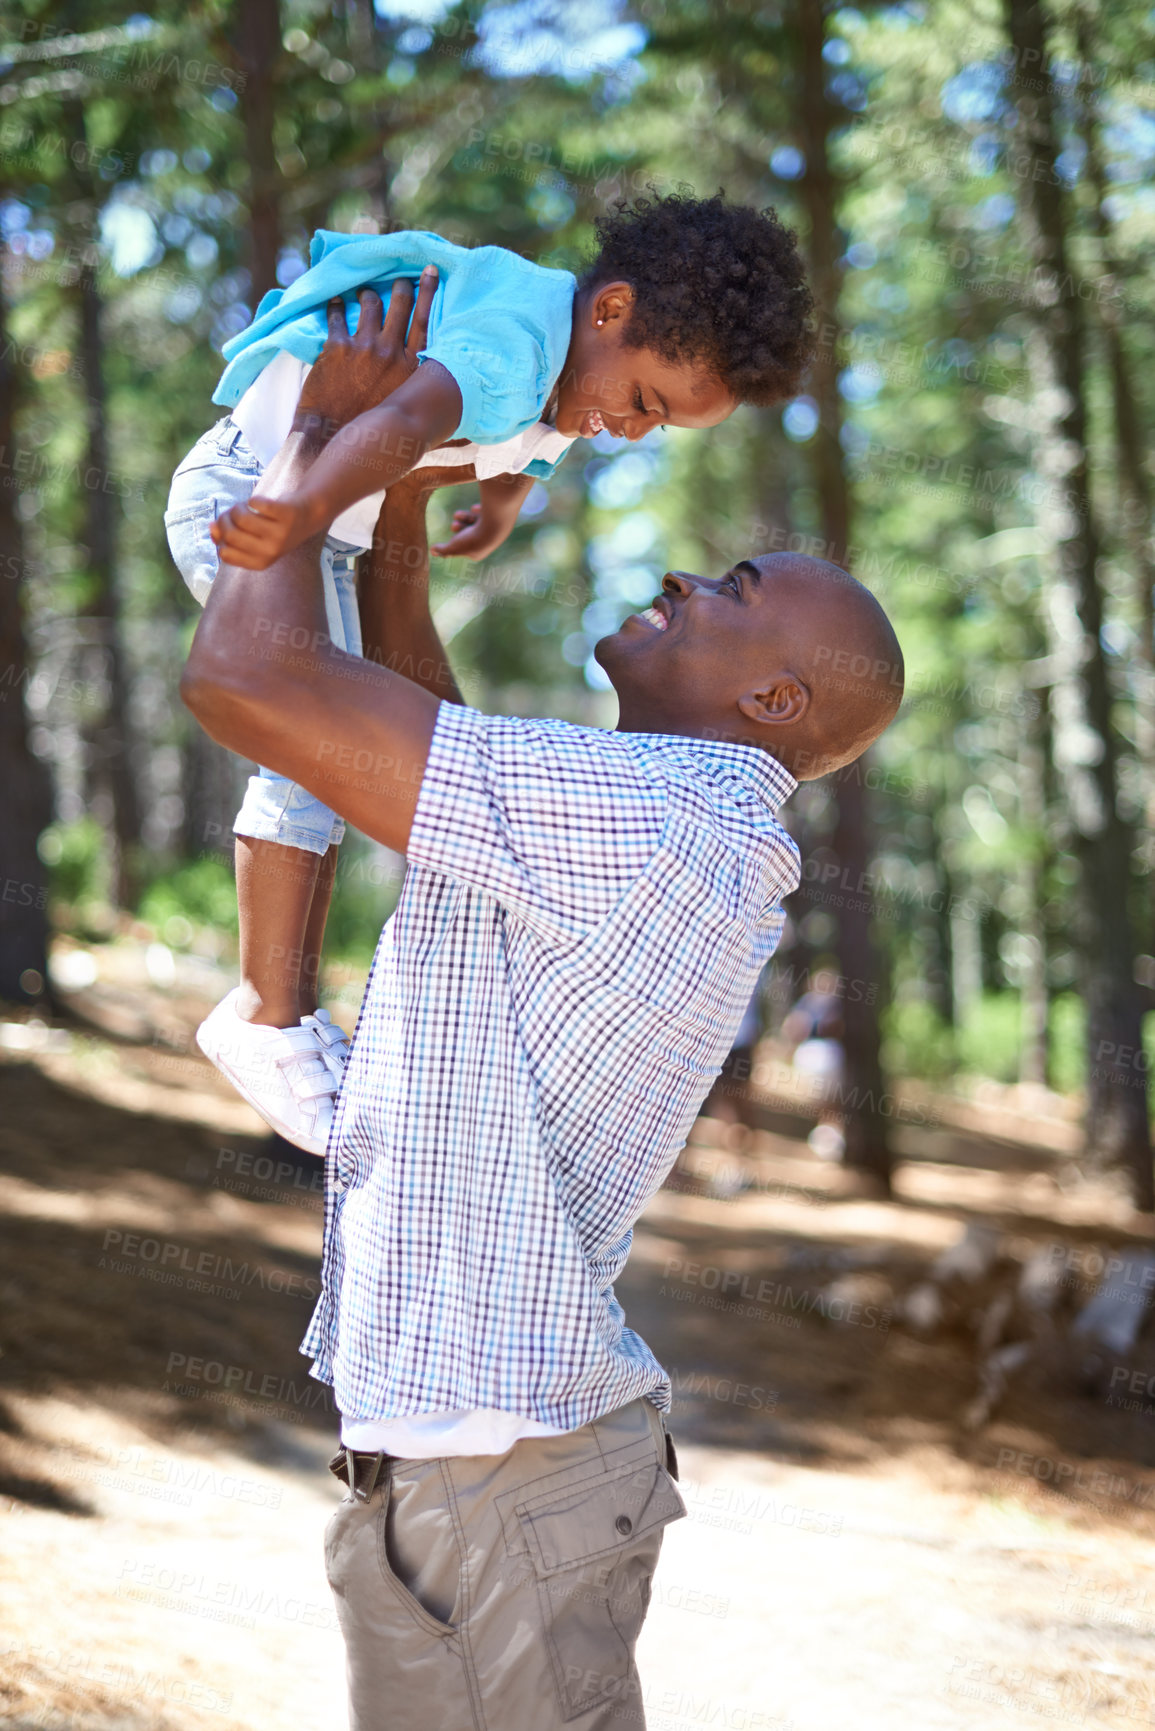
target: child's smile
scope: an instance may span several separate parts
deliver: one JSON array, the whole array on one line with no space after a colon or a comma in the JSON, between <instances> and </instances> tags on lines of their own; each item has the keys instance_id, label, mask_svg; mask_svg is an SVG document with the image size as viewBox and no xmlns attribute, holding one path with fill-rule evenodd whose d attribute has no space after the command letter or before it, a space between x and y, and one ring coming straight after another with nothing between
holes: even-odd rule
<instances>
[{"instance_id":1,"label":"child's smile","mask_svg":"<svg viewBox=\"0 0 1155 1731\"><path fill-rule=\"evenodd\" d=\"M560 434L590 438L605 430L613 437L636 441L660 425L701 429L715 426L727 418L738 404L728 390L704 368L667 362L651 349L628 347L623 340L633 296L628 284L610 284L576 297L574 307L573 335L558 389L554 425Z\"/></svg>"}]
</instances>

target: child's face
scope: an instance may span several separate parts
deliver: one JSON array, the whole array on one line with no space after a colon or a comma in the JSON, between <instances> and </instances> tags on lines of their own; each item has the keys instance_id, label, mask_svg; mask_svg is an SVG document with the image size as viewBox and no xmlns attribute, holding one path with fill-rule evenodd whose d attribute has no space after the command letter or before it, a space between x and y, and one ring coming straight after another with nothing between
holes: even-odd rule
<instances>
[{"instance_id":1,"label":"child's face","mask_svg":"<svg viewBox=\"0 0 1155 1731\"><path fill-rule=\"evenodd\" d=\"M701 368L670 364L648 349L627 347L622 341L634 295L628 284L617 283L576 299L573 336L560 382L555 420L556 430L568 436L592 437L603 430L618 438L635 441L661 425L701 429L716 426L732 413L738 404L722 384Z\"/></svg>"}]
</instances>

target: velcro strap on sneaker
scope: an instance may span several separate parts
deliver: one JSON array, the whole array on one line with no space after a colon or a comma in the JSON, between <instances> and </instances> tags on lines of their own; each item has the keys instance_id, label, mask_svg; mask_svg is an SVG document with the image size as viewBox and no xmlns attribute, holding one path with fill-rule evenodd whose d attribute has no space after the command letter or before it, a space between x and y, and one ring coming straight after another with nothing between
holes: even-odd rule
<instances>
[{"instance_id":1,"label":"velcro strap on sneaker","mask_svg":"<svg viewBox=\"0 0 1155 1731\"><path fill-rule=\"evenodd\" d=\"M293 1055L285 1055L275 1059L276 1067L281 1070L292 1093L299 1101L335 1095L335 1087L332 1075L318 1059L314 1059L317 1069L313 1070L307 1061Z\"/></svg>"}]
</instances>

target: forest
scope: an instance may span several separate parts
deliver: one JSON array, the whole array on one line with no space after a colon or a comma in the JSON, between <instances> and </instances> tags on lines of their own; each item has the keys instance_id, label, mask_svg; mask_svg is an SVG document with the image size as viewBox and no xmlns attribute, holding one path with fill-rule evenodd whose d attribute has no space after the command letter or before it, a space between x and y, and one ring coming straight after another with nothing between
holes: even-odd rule
<instances>
[{"instance_id":1,"label":"forest","mask_svg":"<svg viewBox=\"0 0 1155 1731\"><path fill-rule=\"evenodd\" d=\"M130 7L6 2L0 75L0 775L0 997L52 1014L54 938L100 947L138 928L173 954L227 955L234 927L229 833L242 767L212 745L180 707L176 684L197 614L167 555L162 519L170 471L211 420L222 342L245 326L264 291L301 273L313 229L429 228L467 246L496 242L538 261L580 271L598 214L618 200L680 188L777 208L802 237L819 308L816 355L804 393L778 410L743 409L707 438L671 430L626 448L604 433L577 446L550 489L535 486L511 540L489 561L435 563L437 619L469 701L487 709L613 724L613 704L591 646L650 596L668 565L710 572L750 550L804 549L848 564L897 619L909 671L901 718L865 761L801 791L788 808L804 872L761 1003L770 1034L817 973L839 1000L846 1062L840 1097L848 1161L887 1186L895 1126L913 1117L911 1083L965 1091L983 1082L1077 1104L1089 1170L1115 1174L1137 1208L1154 1207L1147 1076L1155 969L1155 552L1151 540L1152 281L1155 38L1149 8L1078 0L868 3L564 0L455 5L438 0L255 0ZM400 861L351 837L342 854L328 944L334 981L363 969L400 882Z\"/></svg>"},{"instance_id":2,"label":"forest","mask_svg":"<svg viewBox=\"0 0 1155 1731\"><path fill-rule=\"evenodd\" d=\"M594 645L653 599L667 570L717 577L752 554L802 551L845 566L882 600L905 651L906 693L894 724L850 767L800 786L781 809L802 860L781 943L684 1147L625 1238L631 1252L610 1292L668 1376L686 1519L669 1525L637 1656L650 1731L802 1731L1154 1726L1155 1218L1149 1068L1155 1053L1155 10L1134 0L165 0L0 0L0 1720L26 1731L345 1731L343 1647L320 1538L345 1489L330 1472L339 1412L299 1350L320 1286L326 1175L315 1155L280 1139L201 1054L195 1031L239 972L232 824L249 767L209 740L178 695L200 611L172 563L163 522L173 469L213 422L223 346L306 269L313 232L425 230L579 274L618 204L678 193L776 209L799 237L815 298L814 358L797 397L699 429L580 439L492 556L432 560L432 617L466 701L484 712L615 727L618 709ZM381 928L401 896L405 859L351 830L341 845L319 987L335 1023L352 1032ZM431 542L476 495L472 485L432 495Z\"/></svg>"}]
</instances>

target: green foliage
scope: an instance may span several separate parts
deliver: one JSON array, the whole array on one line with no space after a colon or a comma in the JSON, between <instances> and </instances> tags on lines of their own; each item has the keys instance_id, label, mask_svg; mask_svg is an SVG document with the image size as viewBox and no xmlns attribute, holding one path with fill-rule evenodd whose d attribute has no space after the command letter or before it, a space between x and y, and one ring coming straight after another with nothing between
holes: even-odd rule
<instances>
[{"instance_id":1,"label":"green foliage","mask_svg":"<svg viewBox=\"0 0 1155 1731\"><path fill-rule=\"evenodd\" d=\"M205 855L155 876L144 891L139 904L139 915L157 930L166 943L178 948L187 947L194 927L199 925L235 937L237 930L237 908L234 875L228 860L218 855Z\"/></svg>"},{"instance_id":2,"label":"green foliage","mask_svg":"<svg viewBox=\"0 0 1155 1731\"><path fill-rule=\"evenodd\" d=\"M1055 997L1051 1003L1048 1024L1049 1049L1048 1066L1050 1084L1060 1093L1072 1093L1084 1088L1086 1075L1085 1014L1083 1004L1076 994L1068 992Z\"/></svg>"},{"instance_id":3,"label":"green foliage","mask_svg":"<svg viewBox=\"0 0 1155 1731\"><path fill-rule=\"evenodd\" d=\"M963 1071L1008 1083L1019 1079L1021 1004L1017 993L985 993L970 1004L958 1035L958 1053L960 1066Z\"/></svg>"},{"instance_id":4,"label":"green foliage","mask_svg":"<svg viewBox=\"0 0 1155 1731\"><path fill-rule=\"evenodd\" d=\"M986 992L969 1005L961 1026L957 1031L924 999L901 999L883 1012L885 1062L892 1074L943 1082L958 1072L1010 1083L1019 1081L1021 1061L1021 999L1016 992ZM1048 1021L1048 1082L1057 1092L1070 1094L1083 1090L1086 1072L1085 1015L1081 999L1067 991L1052 998ZM1155 1063L1155 1017L1145 1023L1148 1064Z\"/></svg>"},{"instance_id":5,"label":"green foliage","mask_svg":"<svg viewBox=\"0 0 1155 1731\"><path fill-rule=\"evenodd\" d=\"M376 947L382 926L395 908L402 881L400 862L380 848L371 847L354 834L347 834L340 851L336 880L326 928L325 957L358 969L367 968Z\"/></svg>"},{"instance_id":6,"label":"green foliage","mask_svg":"<svg viewBox=\"0 0 1155 1731\"><path fill-rule=\"evenodd\" d=\"M889 1073L896 1076L942 1082L957 1068L956 1044L953 1030L925 999L901 999L885 1008L882 1017L884 1038L883 1059Z\"/></svg>"},{"instance_id":7,"label":"green foliage","mask_svg":"<svg viewBox=\"0 0 1155 1731\"><path fill-rule=\"evenodd\" d=\"M1021 1005L1018 993L989 991L970 1003L960 1027L955 1029L924 999L901 1000L884 1011L885 1042L884 1059L892 1073L942 1082L958 1071L1008 1083L1019 1080L1021 1040ZM1070 1027L1068 1019L1063 1021L1063 1089L1068 1092L1081 1085L1081 1067L1073 1075L1068 1067ZM1082 1063L1082 1050L1076 1046L1074 1054Z\"/></svg>"},{"instance_id":8,"label":"green foliage","mask_svg":"<svg viewBox=\"0 0 1155 1731\"><path fill-rule=\"evenodd\" d=\"M49 869L50 894L53 901L77 910L87 909L107 901L108 891L106 849L103 827L92 816L86 816L69 823L55 823L42 833L38 846L40 857Z\"/></svg>"},{"instance_id":9,"label":"green foliage","mask_svg":"<svg viewBox=\"0 0 1155 1731\"><path fill-rule=\"evenodd\" d=\"M940 1081L957 1068L1013 1080L1020 1064L1018 991L1041 942L1051 1000L1051 1076L1066 1091L1084 1081L1075 861L1053 770L1055 717L1047 688L1048 549L1039 501L1024 293L1029 274L1001 9L940 1L827 12L828 89L838 108L839 385L854 509L849 560L895 617L907 659L907 701L871 760L874 898L894 1001L884 1016L889 1066ZM44 836L56 900L79 906L109 896L107 765L125 742L108 739L105 614L114 607L125 645L132 754L152 870L139 908L163 932L175 919L235 931L232 876L224 860L179 857L231 820L228 789L214 789L174 688L195 608L169 563L161 518L171 468L210 421L221 343L252 316L246 103L236 97L238 5L72 6L68 28L95 36L61 61L56 8L11 6L0 118L4 283L18 360L18 431L38 477L20 496L28 564L26 611L36 673L28 698L35 748L52 761L69 821ZM428 25L366 5L282 0L282 47L269 69L284 282L302 265L313 228L427 227L467 244L503 243L545 263L580 269L601 211L651 185L774 205L805 234L796 12L692 0L622 5L634 45L600 52L593 8L564 0L554 10L554 59L532 8L454 5ZM612 725L615 708L591 655L597 639L650 597L668 566L715 574L750 552L825 548L806 401L781 409L743 410L709 433L670 431L630 448L582 441L492 561L434 565L430 592L466 696L483 707ZM1122 806L1144 834L1134 853L1135 919L1148 920L1154 860L1138 717L1146 675L1137 646L1147 623L1131 508L1120 489L1103 304L1119 289L1127 366L1145 439L1155 421L1155 317L1151 14L1129 2L1094 18L1094 78L1064 77L1059 96L1075 263L1087 318L1092 460ZM116 596L97 593L79 464L89 435L79 271L96 271L116 511ZM347 843L328 931L330 954L364 961L396 893L396 876ZM832 803L815 787L785 808L808 862L832 848ZM836 939L798 896L785 960L798 967ZM1081 164L1080 135L1092 108L1102 129L1111 196L1101 201ZM1079 70L1073 10L1050 5L1058 56ZM956 1031L944 1016L964 968L973 1005ZM435 535L469 492L437 499ZM491 44L515 24L517 57Z\"/></svg>"}]
</instances>

